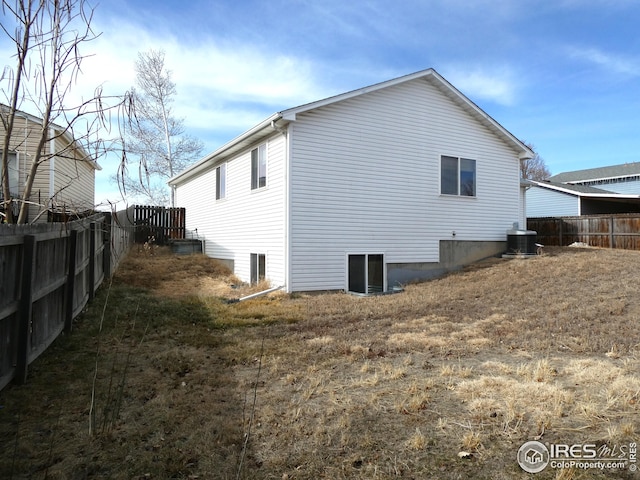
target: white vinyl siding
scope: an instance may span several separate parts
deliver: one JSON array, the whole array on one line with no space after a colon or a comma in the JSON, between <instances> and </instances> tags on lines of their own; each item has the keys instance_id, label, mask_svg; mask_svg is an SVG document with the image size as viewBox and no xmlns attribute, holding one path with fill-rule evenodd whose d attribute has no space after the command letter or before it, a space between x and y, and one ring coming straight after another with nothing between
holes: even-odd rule
<instances>
[{"instance_id":1,"label":"white vinyl siding","mask_svg":"<svg viewBox=\"0 0 640 480\"><path fill-rule=\"evenodd\" d=\"M284 285L285 281L285 144L285 137L278 132L268 139L265 150L269 177L268 185L254 191L251 187L252 165L250 148L226 162L226 194L224 203L215 200L215 166L179 185L176 190L177 206L186 208L186 226L189 231L198 230L198 236L205 241L205 253L214 258L233 260L235 274L245 282L251 282L251 253L265 254L267 279L274 286Z\"/></svg>"},{"instance_id":2,"label":"white vinyl siding","mask_svg":"<svg viewBox=\"0 0 640 480\"><path fill-rule=\"evenodd\" d=\"M533 186L526 191L526 213L528 218L554 216L575 216L580 215L580 200L578 196L541 187Z\"/></svg>"},{"instance_id":3,"label":"white vinyl siding","mask_svg":"<svg viewBox=\"0 0 640 480\"><path fill-rule=\"evenodd\" d=\"M365 94L299 115L291 128L291 290L342 289L346 287L345 254L350 251L383 251L387 263L439 262L439 240L451 239L454 230L456 240L505 241L507 229L519 220L519 162L516 153L495 135L426 80L420 79ZM440 154L453 151L458 157L476 159L476 197L440 196Z\"/></svg>"}]
</instances>

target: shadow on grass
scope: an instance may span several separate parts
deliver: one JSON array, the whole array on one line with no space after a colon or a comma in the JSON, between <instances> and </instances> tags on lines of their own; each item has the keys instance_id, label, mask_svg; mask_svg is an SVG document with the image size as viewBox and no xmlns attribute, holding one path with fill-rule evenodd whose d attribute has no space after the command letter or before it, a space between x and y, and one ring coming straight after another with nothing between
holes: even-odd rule
<instances>
[{"instance_id":1,"label":"shadow on grass","mask_svg":"<svg viewBox=\"0 0 640 480\"><path fill-rule=\"evenodd\" d=\"M30 368L27 384L23 386L9 385L0 395L0 479L43 478L206 478L235 477L249 407L229 368L232 361L224 357L231 337L222 335L213 310L195 297L178 300L153 296L143 289L114 284L99 290L94 301L76 321L72 334L60 337Z\"/></svg>"}]
</instances>

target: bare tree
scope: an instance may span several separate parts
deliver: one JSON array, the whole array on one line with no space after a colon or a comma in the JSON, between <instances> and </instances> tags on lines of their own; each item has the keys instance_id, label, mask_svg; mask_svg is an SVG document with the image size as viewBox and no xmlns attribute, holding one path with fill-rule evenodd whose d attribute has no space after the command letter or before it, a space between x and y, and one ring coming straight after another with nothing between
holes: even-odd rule
<instances>
[{"instance_id":1,"label":"bare tree","mask_svg":"<svg viewBox=\"0 0 640 480\"><path fill-rule=\"evenodd\" d=\"M124 106L130 102L127 94L120 97L104 97L100 88L96 89L92 97L70 106L69 94L78 77L84 56L80 52L80 47L98 37L91 27L94 9L88 7L84 0L2 0L4 19L1 27L3 34L16 46L15 62L13 66L5 66L0 81L0 92L4 104L0 110L0 119L4 132L2 151L2 188L5 220L9 222L25 223L35 178L39 168L53 157L64 157L77 161L95 161L108 150L106 142L102 139L105 129L110 130L111 116L125 112ZM37 145L31 156L25 182L19 198L13 198L9 186L9 150L21 145L13 131L16 119L24 111L33 112L33 116L39 120L39 126L31 132ZM64 139L62 150L51 153L47 146L58 139ZM11 205L15 202L19 203L19 213L17 219L13 217ZM78 144L82 147L80 151L91 158L78 158Z\"/></svg>"},{"instance_id":2,"label":"bare tree","mask_svg":"<svg viewBox=\"0 0 640 480\"><path fill-rule=\"evenodd\" d=\"M531 149L534 153L534 157L527 159L520 160L521 166L521 176L523 179L543 181L550 177L551 173L544 160L535 150L534 145L525 142L525 145Z\"/></svg>"},{"instance_id":3,"label":"bare tree","mask_svg":"<svg viewBox=\"0 0 640 480\"><path fill-rule=\"evenodd\" d=\"M137 89L133 89L135 108L135 120L131 122L127 137L127 150L138 157L138 173L134 176L127 173L126 164L122 164L117 179L124 191L141 196L156 204L176 204L172 191L168 196L167 180L181 171L200 156L203 146L200 141L184 133L183 119L175 117L171 108L177 88L171 78L171 71L165 68L165 55L164 51L150 50L139 54L135 65Z\"/></svg>"}]
</instances>

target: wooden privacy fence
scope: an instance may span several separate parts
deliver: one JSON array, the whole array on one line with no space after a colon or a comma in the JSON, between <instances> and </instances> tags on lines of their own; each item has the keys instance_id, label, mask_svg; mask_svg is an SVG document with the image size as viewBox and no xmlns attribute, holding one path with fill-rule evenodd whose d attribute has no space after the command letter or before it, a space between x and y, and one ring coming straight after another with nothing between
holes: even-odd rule
<instances>
[{"instance_id":1,"label":"wooden privacy fence","mask_svg":"<svg viewBox=\"0 0 640 480\"><path fill-rule=\"evenodd\" d=\"M26 381L28 365L36 359L55 339L63 331L70 332L73 320L93 297L97 288L105 278L109 278L123 256L133 243L133 230L125 212L98 214L81 220L65 223L53 223L37 225L0 225L0 343L0 390L14 378L18 384Z\"/></svg>"},{"instance_id":2,"label":"wooden privacy fence","mask_svg":"<svg viewBox=\"0 0 640 480\"><path fill-rule=\"evenodd\" d=\"M566 246L576 242L584 243L590 246L598 247L640 250L640 214L595 215L591 216L530 218L527 221L527 229L537 231L537 242L544 245L557 246Z\"/></svg>"},{"instance_id":3,"label":"wooden privacy fence","mask_svg":"<svg viewBox=\"0 0 640 480\"><path fill-rule=\"evenodd\" d=\"M185 208L171 208L155 206L134 205L126 211L135 227L135 243L145 243L150 237L154 237L155 243L159 245L166 245L171 240L185 239Z\"/></svg>"}]
</instances>

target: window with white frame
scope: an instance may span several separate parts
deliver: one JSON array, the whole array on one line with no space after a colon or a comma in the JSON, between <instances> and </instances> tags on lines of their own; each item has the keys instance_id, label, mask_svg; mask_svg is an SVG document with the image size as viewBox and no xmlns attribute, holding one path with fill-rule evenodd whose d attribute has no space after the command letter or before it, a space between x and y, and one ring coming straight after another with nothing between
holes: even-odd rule
<instances>
[{"instance_id":1,"label":"window with white frame","mask_svg":"<svg viewBox=\"0 0 640 480\"><path fill-rule=\"evenodd\" d=\"M226 162L216 168L216 200L220 200L226 198Z\"/></svg>"},{"instance_id":2,"label":"window with white frame","mask_svg":"<svg viewBox=\"0 0 640 480\"><path fill-rule=\"evenodd\" d=\"M446 195L468 196L472 197L476 197L476 162L475 160L458 157L447 156L443 155L441 158L441 194Z\"/></svg>"},{"instance_id":3,"label":"window with white frame","mask_svg":"<svg viewBox=\"0 0 640 480\"><path fill-rule=\"evenodd\" d=\"M266 186L267 172L266 143L252 150L251 155L251 189L258 189Z\"/></svg>"},{"instance_id":4,"label":"window with white frame","mask_svg":"<svg viewBox=\"0 0 640 480\"><path fill-rule=\"evenodd\" d=\"M349 254L347 259L348 277L348 283L347 290L351 292L365 294L372 294L384 292L384 256L381 254Z\"/></svg>"},{"instance_id":5,"label":"window with white frame","mask_svg":"<svg viewBox=\"0 0 640 480\"><path fill-rule=\"evenodd\" d=\"M9 190L12 195L19 195L19 175L18 160L18 156L16 152L9 152L7 160L9 186Z\"/></svg>"},{"instance_id":6,"label":"window with white frame","mask_svg":"<svg viewBox=\"0 0 640 480\"><path fill-rule=\"evenodd\" d=\"M251 265L250 266L250 278L252 284L256 284L265 279L266 277L266 258L265 254L251 253L250 258Z\"/></svg>"}]
</instances>

